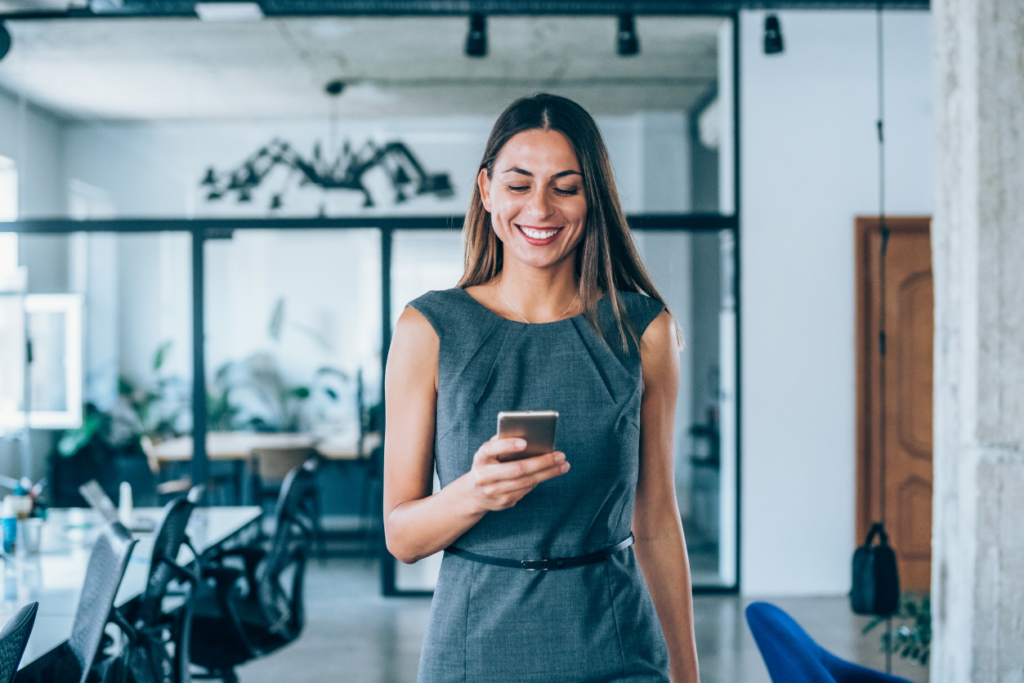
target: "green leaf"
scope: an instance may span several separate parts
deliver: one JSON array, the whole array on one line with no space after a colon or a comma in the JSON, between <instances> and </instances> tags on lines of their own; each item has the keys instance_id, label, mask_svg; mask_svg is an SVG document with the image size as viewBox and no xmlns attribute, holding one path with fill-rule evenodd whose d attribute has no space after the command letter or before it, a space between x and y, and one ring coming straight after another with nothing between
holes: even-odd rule
<instances>
[{"instance_id":1,"label":"green leaf","mask_svg":"<svg viewBox=\"0 0 1024 683\"><path fill-rule=\"evenodd\" d=\"M283 326L285 309L285 300L282 296L276 302L272 311L268 327L268 332L271 338L276 341L280 341Z\"/></svg>"},{"instance_id":2,"label":"green leaf","mask_svg":"<svg viewBox=\"0 0 1024 683\"><path fill-rule=\"evenodd\" d=\"M884 618L875 616L867 625L865 625L862 630L862 634L867 634L879 625L884 622Z\"/></svg>"},{"instance_id":3,"label":"green leaf","mask_svg":"<svg viewBox=\"0 0 1024 683\"><path fill-rule=\"evenodd\" d=\"M165 361L168 353L173 345L173 340L167 340L158 347L153 360L153 369L154 373L159 372Z\"/></svg>"},{"instance_id":4,"label":"green leaf","mask_svg":"<svg viewBox=\"0 0 1024 683\"><path fill-rule=\"evenodd\" d=\"M103 422L103 416L96 412L89 412L83 418L83 423L79 428L65 432L57 444L58 452L65 457L71 457L88 444L99 430Z\"/></svg>"}]
</instances>

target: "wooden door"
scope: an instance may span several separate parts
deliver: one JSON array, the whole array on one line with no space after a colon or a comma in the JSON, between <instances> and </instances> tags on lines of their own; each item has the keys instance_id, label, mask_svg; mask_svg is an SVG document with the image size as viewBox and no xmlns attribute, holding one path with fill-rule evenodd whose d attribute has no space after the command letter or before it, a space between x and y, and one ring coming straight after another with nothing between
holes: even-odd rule
<instances>
[{"instance_id":1,"label":"wooden door","mask_svg":"<svg viewBox=\"0 0 1024 683\"><path fill-rule=\"evenodd\" d=\"M885 491L886 495L886 526L898 558L902 590L925 591L930 589L932 516L932 433L934 302L929 225L928 217L886 218L886 225L890 231L886 261L886 408L885 435L881 434L880 352L879 329L880 302L879 287L881 237L878 218L861 217L856 220L857 392L857 544L862 543L871 524L881 517L881 437L886 441Z\"/></svg>"}]
</instances>

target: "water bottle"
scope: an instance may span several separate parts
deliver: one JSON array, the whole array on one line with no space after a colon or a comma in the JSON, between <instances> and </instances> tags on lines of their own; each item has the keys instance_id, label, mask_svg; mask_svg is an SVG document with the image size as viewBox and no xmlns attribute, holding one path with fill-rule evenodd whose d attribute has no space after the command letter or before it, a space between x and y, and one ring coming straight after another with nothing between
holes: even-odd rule
<instances>
[{"instance_id":1,"label":"water bottle","mask_svg":"<svg viewBox=\"0 0 1024 683\"><path fill-rule=\"evenodd\" d=\"M2 510L3 544L3 550L7 555L15 555L17 544L17 518L15 510L15 502L12 496L6 496L3 501Z\"/></svg>"},{"instance_id":2,"label":"water bottle","mask_svg":"<svg viewBox=\"0 0 1024 683\"><path fill-rule=\"evenodd\" d=\"M120 483L118 515L119 520L126 528L131 529L133 520L133 504L132 489L129 482L124 481Z\"/></svg>"}]
</instances>

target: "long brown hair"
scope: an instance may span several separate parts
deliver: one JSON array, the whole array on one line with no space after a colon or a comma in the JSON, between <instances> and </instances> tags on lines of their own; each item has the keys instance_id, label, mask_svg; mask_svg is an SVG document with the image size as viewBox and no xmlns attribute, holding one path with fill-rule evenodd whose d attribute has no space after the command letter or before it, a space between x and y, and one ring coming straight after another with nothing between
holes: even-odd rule
<instances>
[{"instance_id":1,"label":"long brown hair","mask_svg":"<svg viewBox=\"0 0 1024 683\"><path fill-rule=\"evenodd\" d=\"M576 249L575 266L580 301L588 321L600 333L597 317L597 305L603 293L608 296L617 324L623 349L629 351L627 336L639 347L640 340L619 295L620 291L641 292L664 304L641 260L621 207L606 146L594 120L581 106L566 98L549 94L539 94L516 100L500 115L490 134L480 167L491 179L495 161L505 144L517 134L531 130L557 131L567 137L581 167L587 210L583 239ZM478 184L476 183L464 226L465 244L465 271L457 287L464 288L487 283L501 272L503 264L502 244L493 231L489 212L484 208Z\"/></svg>"}]
</instances>

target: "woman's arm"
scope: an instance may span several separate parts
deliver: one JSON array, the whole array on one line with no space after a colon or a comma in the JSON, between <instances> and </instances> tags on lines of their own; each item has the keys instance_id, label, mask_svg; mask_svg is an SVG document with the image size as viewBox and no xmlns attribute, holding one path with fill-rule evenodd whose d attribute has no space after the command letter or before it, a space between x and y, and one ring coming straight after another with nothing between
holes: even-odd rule
<instances>
[{"instance_id":1,"label":"woman's arm","mask_svg":"<svg viewBox=\"0 0 1024 683\"><path fill-rule=\"evenodd\" d=\"M414 562L449 546L491 510L505 509L514 505L540 482L568 471L564 453L556 452L508 463L498 462L498 456L522 450L527 445L523 439L493 439L482 445L475 455L472 470L432 495L434 436L438 380L439 338L429 322L415 309L407 307L398 320L389 353L385 377L386 419L384 470L384 513L386 542L390 552L402 562Z\"/></svg>"},{"instance_id":2,"label":"woman's arm","mask_svg":"<svg viewBox=\"0 0 1024 683\"><path fill-rule=\"evenodd\" d=\"M693 621L690 571L674 486L673 463L674 422L679 380L679 350L674 321L666 310L650 324L641 339L642 376L644 389L641 407L640 462L633 527L636 540L635 552L657 611L670 654L671 676L673 683L696 683L699 679Z\"/></svg>"}]
</instances>

